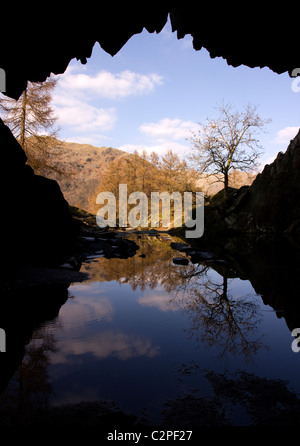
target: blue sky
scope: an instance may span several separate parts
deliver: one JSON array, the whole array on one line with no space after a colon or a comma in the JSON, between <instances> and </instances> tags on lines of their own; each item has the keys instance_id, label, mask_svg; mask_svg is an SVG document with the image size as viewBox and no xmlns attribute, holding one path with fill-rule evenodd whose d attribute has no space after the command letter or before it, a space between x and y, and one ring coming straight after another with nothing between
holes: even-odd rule
<instances>
[{"instance_id":1,"label":"blue sky","mask_svg":"<svg viewBox=\"0 0 300 446\"><path fill-rule=\"evenodd\" d=\"M193 49L191 35L179 40L168 23L160 34L151 34L146 31L132 37L114 58L102 50L99 44L95 45L91 57L85 66L75 59L71 61L65 73L59 76L59 80L53 96L53 106L60 128L60 139L99 146L109 146L131 152L144 149L162 154L171 149L183 157L190 149L190 144L186 139L192 130L199 128L199 123L205 123L206 117L216 117L215 106L222 101L229 102L239 111L249 102L257 106L257 112L263 118L271 118L272 122L266 126L266 133L260 135L259 140L264 149L264 154L261 159L262 165L272 161L279 151L285 151L290 139L294 137L300 127L299 120L300 93L292 90L292 80L287 73L279 75L266 68L231 67L221 58L211 59L205 48L198 52Z\"/></svg>"}]
</instances>

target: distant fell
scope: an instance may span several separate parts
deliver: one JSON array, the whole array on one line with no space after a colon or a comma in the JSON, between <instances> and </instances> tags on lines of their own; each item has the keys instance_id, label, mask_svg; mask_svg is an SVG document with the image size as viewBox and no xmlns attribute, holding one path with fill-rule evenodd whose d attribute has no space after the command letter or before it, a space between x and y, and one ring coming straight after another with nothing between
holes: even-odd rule
<instances>
[{"instance_id":1,"label":"distant fell","mask_svg":"<svg viewBox=\"0 0 300 446\"><path fill-rule=\"evenodd\" d=\"M48 177L57 181L65 198L71 206L74 206L94 214L97 212L96 197L99 190L99 186L112 162L120 161L119 166L134 154L110 147L98 147L88 144L82 144L74 142L65 142L53 139L47 154L47 164L50 168L35 169L35 173ZM197 184L205 195L213 196L223 188L222 177L217 178L216 183L216 176L211 176L199 173ZM251 185L257 175L236 171L229 176L229 184L231 187L238 188L245 185ZM142 165L137 162L136 166L137 176ZM150 175L150 168L147 174Z\"/></svg>"},{"instance_id":2,"label":"distant fell","mask_svg":"<svg viewBox=\"0 0 300 446\"><path fill-rule=\"evenodd\" d=\"M50 168L45 172L45 168L42 173L36 170L36 174L41 174L57 181L65 198L71 206L75 206L87 211L91 209L90 201L95 199L96 190L109 163L115 159L125 154L125 152L111 147L98 147L88 144L82 144L74 142L65 142L56 140L54 145L49 149L47 159L47 164L64 173L61 174Z\"/></svg>"}]
</instances>

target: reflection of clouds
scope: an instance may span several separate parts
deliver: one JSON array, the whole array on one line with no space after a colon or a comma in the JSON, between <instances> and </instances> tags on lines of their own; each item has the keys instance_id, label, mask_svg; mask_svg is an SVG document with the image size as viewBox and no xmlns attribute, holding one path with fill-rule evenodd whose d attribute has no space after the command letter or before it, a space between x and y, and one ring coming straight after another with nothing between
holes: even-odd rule
<instances>
[{"instance_id":1,"label":"reflection of clouds","mask_svg":"<svg viewBox=\"0 0 300 446\"><path fill-rule=\"evenodd\" d=\"M52 358L52 364L58 364L69 363L74 360L76 355L80 361L80 355L91 354L98 359L102 359L113 357L123 360L141 356L153 357L159 354L159 346L153 346L151 340L143 336L133 334L123 333L116 329L112 329L106 328L108 323L112 323L114 318L115 310L114 306L111 301L104 295L105 290L100 290L99 287L93 285L74 286L70 287L71 294L73 298L69 299L67 304L61 308L59 315L59 323L61 330L57 337L57 352Z\"/></svg>"},{"instance_id":2,"label":"reflection of clouds","mask_svg":"<svg viewBox=\"0 0 300 446\"><path fill-rule=\"evenodd\" d=\"M68 305L63 306L60 311L59 315L62 320L63 325L63 329L76 325L77 326L81 326L86 324L91 321L99 320L105 320L110 321L113 319L114 309L112 304L107 297L80 297L78 298L68 300Z\"/></svg>"},{"instance_id":3,"label":"reflection of clouds","mask_svg":"<svg viewBox=\"0 0 300 446\"><path fill-rule=\"evenodd\" d=\"M170 301L170 295L168 294L163 294L162 292L157 293L157 294L153 292L144 295L138 299L138 301L142 306L155 307L164 312L170 311L174 311L178 310L178 305L177 305L173 302Z\"/></svg>"},{"instance_id":4,"label":"reflection of clouds","mask_svg":"<svg viewBox=\"0 0 300 446\"><path fill-rule=\"evenodd\" d=\"M121 360L125 360L140 356L153 357L159 355L159 347L152 345L151 340L143 337L119 332L105 331L94 335L84 339L68 339L60 342L55 356L53 356L52 364L57 363L59 364L69 362L70 358L70 355L76 356L88 353L92 354L98 359L104 359L110 357L114 357Z\"/></svg>"},{"instance_id":5,"label":"reflection of clouds","mask_svg":"<svg viewBox=\"0 0 300 446\"><path fill-rule=\"evenodd\" d=\"M95 295L99 296L100 294L105 292L104 288L99 287L98 282L89 282L87 283L83 283L75 284L71 285L68 289L71 295L77 296L88 295Z\"/></svg>"}]
</instances>

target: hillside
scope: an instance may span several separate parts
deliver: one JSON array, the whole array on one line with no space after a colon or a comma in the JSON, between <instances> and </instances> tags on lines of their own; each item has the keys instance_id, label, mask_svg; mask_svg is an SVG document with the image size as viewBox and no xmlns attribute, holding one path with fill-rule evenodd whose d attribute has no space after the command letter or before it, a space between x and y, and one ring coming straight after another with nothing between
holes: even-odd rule
<instances>
[{"instance_id":1,"label":"hillside","mask_svg":"<svg viewBox=\"0 0 300 446\"><path fill-rule=\"evenodd\" d=\"M47 163L52 166L67 174L60 174L48 169L45 175L49 178L56 180L59 184L64 196L70 205L75 206L88 211L90 210L90 200L94 199L98 185L105 170L110 162L118 157L125 155L123 151L109 147L98 147L86 144L82 144L71 142L64 142L58 141L58 144L49 151L52 154L48 156Z\"/></svg>"},{"instance_id":2,"label":"hillside","mask_svg":"<svg viewBox=\"0 0 300 446\"><path fill-rule=\"evenodd\" d=\"M101 179L113 160L124 160L132 155L132 154L110 147L98 147L91 145L72 142L62 142L56 140L55 146L51 147L47 156L47 164L55 169L66 173L60 174L51 169L40 171L36 170L36 173L46 176L57 181L62 191L65 198L70 205L77 207L89 212L95 213L95 200ZM206 195L213 195L223 188L222 182L216 182L216 178L204 174L200 175L197 184ZM236 172L230 176L230 186L238 188L244 185L251 185L256 175L242 172Z\"/></svg>"}]
</instances>

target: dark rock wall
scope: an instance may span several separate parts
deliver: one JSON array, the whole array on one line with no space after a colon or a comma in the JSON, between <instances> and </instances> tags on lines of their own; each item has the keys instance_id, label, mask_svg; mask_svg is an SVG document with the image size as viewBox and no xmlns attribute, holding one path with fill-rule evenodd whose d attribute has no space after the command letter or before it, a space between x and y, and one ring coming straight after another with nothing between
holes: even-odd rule
<instances>
[{"instance_id":1,"label":"dark rock wall","mask_svg":"<svg viewBox=\"0 0 300 446\"><path fill-rule=\"evenodd\" d=\"M73 224L67 203L59 187L56 182L34 174L30 166L26 165L26 155L8 128L0 121L0 142L2 162L2 173L0 178L2 195L2 210L1 214L2 224L1 236L2 240L1 255L8 267L12 260L14 264L30 262L42 264L49 264L61 261L70 251L73 238Z\"/></svg>"},{"instance_id":2,"label":"dark rock wall","mask_svg":"<svg viewBox=\"0 0 300 446\"><path fill-rule=\"evenodd\" d=\"M224 220L228 228L236 231L245 232L279 233L293 235L298 238L300 234L300 131L290 143L285 153L279 153L273 163L265 166L263 170L256 178L251 186L241 188L235 195L227 207L227 209L224 204Z\"/></svg>"}]
</instances>

